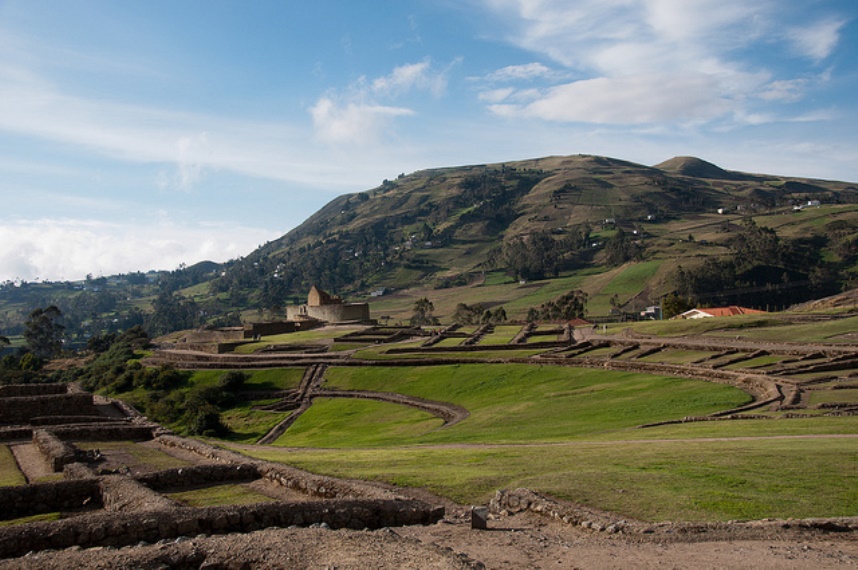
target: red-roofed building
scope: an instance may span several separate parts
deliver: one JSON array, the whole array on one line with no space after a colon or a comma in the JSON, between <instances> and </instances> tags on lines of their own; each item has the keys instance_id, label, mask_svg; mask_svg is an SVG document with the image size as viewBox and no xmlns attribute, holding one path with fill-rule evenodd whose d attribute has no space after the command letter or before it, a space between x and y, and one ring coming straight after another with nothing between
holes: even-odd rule
<instances>
[{"instance_id":1,"label":"red-roofed building","mask_svg":"<svg viewBox=\"0 0 858 570\"><path fill-rule=\"evenodd\" d=\"M672 319L691 319L717 317L722 317L739 315L760 314L765 314L766 311L759 310L743 307L733 305L733 306L709 308L700 309L696 308L672 317Z\"/></svg>"}]
</instances>

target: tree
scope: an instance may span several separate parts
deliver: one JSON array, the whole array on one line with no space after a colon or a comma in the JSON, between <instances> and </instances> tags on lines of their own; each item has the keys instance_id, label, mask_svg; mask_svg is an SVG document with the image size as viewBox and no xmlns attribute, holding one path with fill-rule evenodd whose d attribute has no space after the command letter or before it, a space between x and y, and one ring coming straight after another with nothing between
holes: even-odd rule
<instances>
[{"instance_id":1,"label":"tree","mask_svg":"<svg viewBox=\"0 0 858 570\"><path fill-rule=\"evenodd\" d=\"M674 293L671 293L663 298L661 306L662 306L662 318L667 319L687 311L695 307L694 303L689 299L685 297L682 297Z\"/></svg>"},{"instance_id":2,"label":"tree","mask_svg":"<svg viewBox=\"0 0 858 570\"><path fill-rule=\"evenodd\" d=\"M62 312L54 304L44 309L40 308L30 313L29 318L25 325L24 337L31 351L39 358L48 359L57 355L61 351L64 327L59 321L62 317Z\"/></svg>"},{"instance_id":3,"label":"tree","mask_svg":"<svg viewBox=\"0 0 858 570\"><path fill-rule=\"evenodd\" d=\"M434 307L433 303L424 297L415 302L412 316L409 323L413 326L435 325L439 324L439 320L433 315Z\"/></svg>"},{"instance_id":4,"label":"tree","mask_svg":"<svg viewBox=\"0 0 858 570\"><path fill-rule=\"evenodd\" d=\"M618 266L635 258L639 253L636 245L621 228L619 228L614 236L607 240L605 248L606 256L606 260L610 266Z\"/></svg>"},{"instance_id":5,"label":"tree","mask_svg":"<svg viewBox=\"0 0 858 570\"><path fill-rule=\"evenodd\" d=\"M481 304L470 306L465 303L458 303L452 317L453 322L468 325L478 323L484 310Z\"/></svg>"}]
</instances>

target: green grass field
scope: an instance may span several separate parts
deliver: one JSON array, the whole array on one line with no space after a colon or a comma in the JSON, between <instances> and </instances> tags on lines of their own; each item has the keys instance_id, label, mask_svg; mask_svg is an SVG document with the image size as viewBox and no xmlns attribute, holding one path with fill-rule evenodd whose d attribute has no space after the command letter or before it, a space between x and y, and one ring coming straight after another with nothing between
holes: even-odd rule
<instances>
[{"instance_id":1,"label":"green grass field","mask_svg":"<svg viewBox=\"0 0 858 570\"><path fill-rule=\"evenodd\" d=\"M18 468L15 460L8 446L6 445L0 445L0 486L14 486L26 484L26 480Z\"/></svg>"},{"instance_id":2,"label":"green grass field","mask_svg":"<svg viewBox=\"0 0 858 570\"><path fill-rule=\"evenodd\" d=\"M616 512L624 516L651 521L672 520L702 521L775 517L852 516L858 509L858 440L822 439L800 440L720 440L633 442L569 443L558 445L519 445L496 447L428 447L292 451L287 454L260 450L256 456L331 475L383 481L405 486L421 486L465 504L483 504L500 488L529 487L562 498Z\"/></svg>"},{"instance_id":3,"label":"green grass field","mask_svg":"<svg viewBox=\"0 0 858 570\"><path fill-rule=\"evenodd\" d=\"M423 367L333 367L328 369L326 386L333 388L396 392L461 405L471 412L469 419L448 428L438 429L437 420L423 421L411 410L403 410L402 416L386 423L386 429L396 434L386 439L384 435L360 433L372 424L382 407L344 400L331 400L314 413L315 404L295 425L301 424L300 438L291 429L278 441L278 445L322 447L355 447L369 445L440 443L493 443L553 442L624 430L643 423L706 414L748 403L750 397L736 388L699 381L613 371L600 371L563 367L516 364L487 366L466 364Z\"/></svg>"},{"instance_id":4,"label":"green grass field","mask_svg":"<svg viewBox=\"0 0 858 570\"><path fill-rule=\"evenodd\" d=\"M249 371L245 372L249 377L241 390L283 390L295 388L299 385L304 373L304 367L283 368ZM194 372L190 382L191 385L217 385L225 371L221 370L199 370Z\"/></svg>"},{"instance_id":5,"label":"green grass field","mask_svg":"<svg viewBox=\"0 0 858 570\"><path fill-rule=\"evenodd\" d=\"M225 438L229 441L244 443L254 443L288 415L288 412L273 412L252 410L253 405L272 403L277 400L259 400L251 402L243 402L221 413L221 421L229 428L230 432Z\"/></svg>"},{"instance_id":6,"label":"green grass field","mask_svg":"<svg viewBox=\"0 0 858 570\"><path fill-rule=\"evenodd\" d=\"M128 462L137 465L145 465L158 470L169 469L187 466L189 462L174 457L156 448L129 441L81 441L74 444L83 451L97 449L104 453L115 453L120 452L128 457ZM130 468L134 465L126 465Z\"/></svg>"},{"instance_id":7,"label":"green grass field","mask_svg":"<svg viewBox=\"0 0 858 570\"><path fill-rule=\"evenodd\" d=\"M405 441L412 441L424 434L441 427L443 421L428 413L414 408L390 403L366 400L331 398L316 398L313 404L275 444L302 447L362 447L398 445Z\"/></svg>"}]
</instances>

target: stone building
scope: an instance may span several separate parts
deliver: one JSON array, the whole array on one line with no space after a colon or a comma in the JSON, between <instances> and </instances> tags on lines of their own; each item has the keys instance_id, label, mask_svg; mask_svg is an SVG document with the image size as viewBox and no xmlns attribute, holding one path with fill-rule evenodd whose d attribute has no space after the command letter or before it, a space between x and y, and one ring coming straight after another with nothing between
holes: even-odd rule
<instances>
[{"instance_id":1,"label":"stone building","mask_svg":"<svg viewBox=\"0 0 858 570\"><path fill-rule=\"evenodd\" d=\"M332 295L313 285L308 294L308 302L303 305L287 307L287 319L292 321L315 320L333 323L371 323L369 307L368 303L346 303L338 296Z\"/></svg>"}]
</instances>

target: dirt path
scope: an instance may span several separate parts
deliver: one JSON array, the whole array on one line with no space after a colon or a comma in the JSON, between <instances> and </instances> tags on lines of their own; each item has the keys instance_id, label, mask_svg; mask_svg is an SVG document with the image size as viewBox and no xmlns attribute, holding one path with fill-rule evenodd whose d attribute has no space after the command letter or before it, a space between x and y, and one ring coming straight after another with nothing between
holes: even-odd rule
<instances>
[{"instance_id":1,"label":"dirt path","mask_svg":"<svg viewBox=\"0 0 858 570\"><path fill-rule=\"evenodd\" d=\"M33 483L45 478L53 476L54 473L46 460L34 443L10 443L8 446L14 457L19 469L24 476L28 484Z\"/></svg>"}]
</instances>

